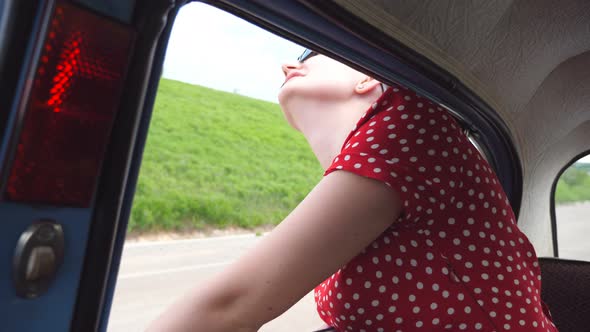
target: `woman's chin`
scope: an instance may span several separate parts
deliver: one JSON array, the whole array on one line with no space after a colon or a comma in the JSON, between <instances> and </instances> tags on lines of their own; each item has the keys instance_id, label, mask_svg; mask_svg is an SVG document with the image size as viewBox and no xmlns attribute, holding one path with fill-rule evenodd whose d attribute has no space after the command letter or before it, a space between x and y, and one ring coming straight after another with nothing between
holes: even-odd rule
<instances>
[{"instance_id":1,"label":"woman's chin","mask_svg":"<svg viewBox=\"0 0 590 332\"><path fill-rule=\"evenodd\" d=\"M283 85L279 91L277 98L278 98L279 103L283 109L289 106L296 94L296 89L289 85L289 82L285 82L287 83Z\"/></svg>"},{"instance_id":2,"label":"woman's chin","mask_svg":"<svg viewBox=\"0 0 590 332\"><path fill-rule=\"evenodd\" d=\"M282 87L277 97L279 104L283 110L283 112L287 113L297 104L296 100L298 99L298 94L296 90L293 86L289 86L287 81L287 84Z\"/></svg>"}]
</instances>

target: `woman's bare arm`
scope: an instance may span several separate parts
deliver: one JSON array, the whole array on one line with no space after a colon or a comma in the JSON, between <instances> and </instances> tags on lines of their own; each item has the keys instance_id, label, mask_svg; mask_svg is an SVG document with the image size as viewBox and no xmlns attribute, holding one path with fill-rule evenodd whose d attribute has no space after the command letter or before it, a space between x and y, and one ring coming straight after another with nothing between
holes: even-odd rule
<instances>
[{"instance_id":1,"label":"woman's bare arm","mask_svg":"<svg viewBox=\"0 0 590 332\"><path fill-rule=\"evenodd\" d=\"M281 223L256 246L207 284L196 288L170 308L152 324L148 331L208 331L256 331L264 324L283 313L316 286L352 259L383 232L400 215L401 203L398 194L383 183L343 171L336 171L325 177L285 220Z\"/></svg>"}]
</instances>

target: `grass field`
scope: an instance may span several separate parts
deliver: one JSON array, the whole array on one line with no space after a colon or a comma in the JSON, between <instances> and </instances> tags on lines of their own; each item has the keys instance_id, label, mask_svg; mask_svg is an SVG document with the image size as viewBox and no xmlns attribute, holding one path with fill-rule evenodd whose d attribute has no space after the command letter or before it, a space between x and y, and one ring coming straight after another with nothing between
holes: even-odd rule
<instances>
[{"instance_id":1,"label":"grass field","mask_svg":"<svg viewBox=\"0 0 590 332\"><path fill-rule=\"evenodd\" d=\"M321 178L322 170L302 135L289 127L277 104L169 80L163 79L160 84L143 159L129 227L130 232L138 231L201 229L211 225L215 227L235 226L248 228L278 223L297 205Z\"/></svg>"},{"instance_id":2,"label":"grass field","mask_svg":"<svg viewBox=\"0 0 590 332\"><path fill-rule=\"evenodd\" d=\"M582 163L575 163L564 172L560 178L556 189L555 200L557 204L569 203L583 201L590 201L590 165Z\"/></svg>"},{"instance_id":3,"label":"grass field","mask_svg":"<svg viewBox=\"0 0 590 332\"><path fill-rule=\"evenodd\" d=\"M169 80L163 79L160 85L143 160L129 228L130 232L146 232L160 230L178 231L233 226L247 228L277 224L301 201L322 176L322 170L301 134L289 127L277 104ZM590 176L586 170L572 167L562 177L557 188L556 202L563 203L590 199Z\"/></svg>"}]
</instances>

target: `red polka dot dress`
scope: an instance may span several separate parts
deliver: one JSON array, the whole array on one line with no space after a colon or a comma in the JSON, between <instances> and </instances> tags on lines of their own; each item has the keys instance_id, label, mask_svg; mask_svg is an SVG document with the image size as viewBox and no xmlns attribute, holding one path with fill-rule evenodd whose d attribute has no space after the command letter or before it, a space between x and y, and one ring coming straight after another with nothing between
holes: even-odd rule
<instances>
[{"instance_id":1,"label":"red polka dot dress","mask_svg":"<svg viewBox=\"0 0 590 332\"><path fill-rule=\"evenodd\" d=\"M402 215L369 246L338 271L315 288L314 293L318 312L323 320L338 331L552 331L556 329L540 297L540 270L534 249L525 235L517 228L514 215L502 187L490 166L469 141L453 118L441 107L403 87L395 85L387 90L362 117L343 145L342 149L324 175L341 170L382 181L399 193L403 203ZM372 220L358 220L366 224Z\"/></svg>"}]
</instances>

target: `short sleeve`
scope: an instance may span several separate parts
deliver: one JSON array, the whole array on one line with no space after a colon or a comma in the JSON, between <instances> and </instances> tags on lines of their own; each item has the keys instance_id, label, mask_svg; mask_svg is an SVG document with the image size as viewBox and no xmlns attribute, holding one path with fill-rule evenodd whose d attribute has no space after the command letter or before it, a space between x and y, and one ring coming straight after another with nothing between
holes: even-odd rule
<instances>
[{"instance_id":1,"label":"short sleeve","mask_svg":"<svg viewBox=\"0 0 590 332\"><path fill-rule=\"evenodd\" d=\"M461 133L456 123L442 108L402 87L391 87L382 97L373 104L348 137L340 153L326 171L325 175L338 170L343 170L383 182L398 192L402 200L405 214L416 216L431 213L435 203L439 201L439 196L443 193L453 175L448 173L448 167L442 167L445 158L452 163L454 158L449 142L461 139Z\"/></svg>"}]
</instances>

